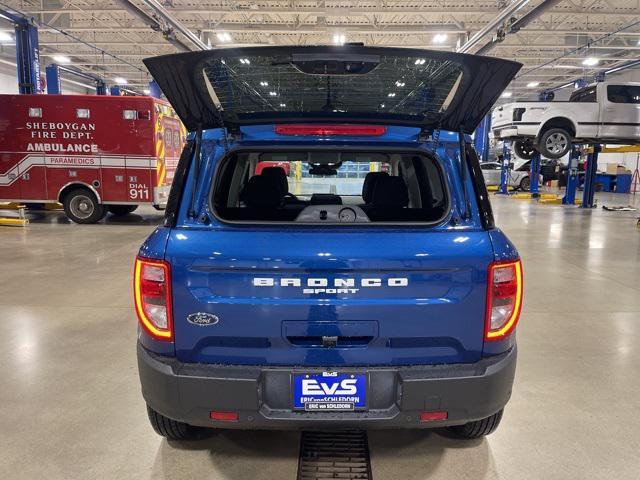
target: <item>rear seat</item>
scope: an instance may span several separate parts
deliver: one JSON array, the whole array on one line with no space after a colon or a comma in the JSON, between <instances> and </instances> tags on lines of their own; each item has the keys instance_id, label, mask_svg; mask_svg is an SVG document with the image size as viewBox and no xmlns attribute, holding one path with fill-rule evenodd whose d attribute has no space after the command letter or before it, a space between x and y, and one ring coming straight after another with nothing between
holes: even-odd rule
<instances>
[{"instance_id":1,"label":"rear seat","mask_svg":"<svg viewBox=\"0 0 640 480\"><path fill-rule=\"evenodd\" d=\"M385 174L377 176L374 186L370 204L362 207L365 212L371 221L391 222L398 221L413 221L420 222L437 220L441 215L433 209L421 208L407 208L409 202L408 189L402 177L394 176L389 176Z\"/></svg>"},{"instance_id":2,"label":"rear seat","mask_svg":"<svg viewBox=\"0 0 640 480\"><path fill-rule=\"evenodd\" d=\"M305 204L305 202L301 201L294 195L289 192L289 188L288 179L284 168L280 167L266 167L261 171L261 176L275 178L277 181L283 194L284 200L284 206L296 205Z\"/></svg>"},{"instance_id":3,"label":"rear seat","mask_svg":"<svg viewBox=\"0 0 640 480\"><path fill-rule=\"evenodd\" d=\"M226 218L230 220L280 221L293 221L302 209L302 205L299 209L287 209L283 208L284 194L281 187L282 184L276 175L260 175L251 177L244 189L241 197L246 205L245 207L228 207L221 209L221 214Z\"/></svg>"}]
</instances>

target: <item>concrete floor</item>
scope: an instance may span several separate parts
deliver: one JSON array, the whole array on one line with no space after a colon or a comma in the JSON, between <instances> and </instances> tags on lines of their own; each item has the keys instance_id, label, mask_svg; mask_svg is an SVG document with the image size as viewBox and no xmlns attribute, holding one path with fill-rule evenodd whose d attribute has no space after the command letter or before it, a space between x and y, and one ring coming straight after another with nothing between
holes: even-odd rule
<instances>
[{"instance_id":1,"label":"concrete floor","mask_svg":"<svg viewBox=\"0 0 640 480\"><path fill-rule=\"evenodd\" d=\"M299 438L297 433L219 431L206 440L185 444L171 444L155 435L149 426L139 388L134 351L136 325L131 305L131 274L133 258L141 241L161 219L153 209L141 209L141 215L131 215L124 221L85 226L70 224L58 213L35 214L28 228L1 228L0 327L0 477L15 479L252 479L294 479L296 473ZM370 432L370 442L374 479L638 479L640 468L640 252L640 231L636 227L637 213L618 213L534 204L528 201L494 198L497 220L520 250L524 262L526 294L519 335L520 357L514 393L499 430L485 440L462 443L433 433L418 431ZM634 202L631 197L600 194L600 204L626 204Z\"/></svg>"}]
</instances>

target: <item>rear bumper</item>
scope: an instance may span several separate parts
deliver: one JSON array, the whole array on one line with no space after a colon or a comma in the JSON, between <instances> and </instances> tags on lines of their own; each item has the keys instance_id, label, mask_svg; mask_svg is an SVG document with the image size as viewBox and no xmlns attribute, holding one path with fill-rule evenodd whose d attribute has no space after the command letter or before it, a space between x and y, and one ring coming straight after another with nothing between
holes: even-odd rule
<instances>
[{"instance_id":1,"label":"rear bumper","mask_svg":"<svg viewBox=\"0 0 640 480\"><path fill-rule=\"evenodd\" d=\"M486 358L474 364L462 364L402 367L372 367L344 368L350 372L367 372L369 376L369 410L365 412L330 413L326 412L292 412L291 407L291 368L281 367L233 366L182 363L174 359L153 354L139 344L137 348L139 371L144 399L151 408L168 417L196 426L255 429L362 428L423 428L462 424L489 416L503 408L510 397L516 366L516 348L497 356ZM213 410L239 412L238 422L217 422L210 420L209 413ZM420 417L422 411L448 411L448 420L420 423ZM299 369L295 371L323 371L317 368Z\"/></svg>"},{"instance_id":2,"label":"rear bumper","mask_svg":"<svg viewBox=\"0 0 640 480\"><path fill-rule=\"evenodd\" d=\"M534 121L530 123L526 123L493 125L492 129L496 138L505 139L505 138L536 137L538 133L539 123Z\"/></svg>"}]
</instances>

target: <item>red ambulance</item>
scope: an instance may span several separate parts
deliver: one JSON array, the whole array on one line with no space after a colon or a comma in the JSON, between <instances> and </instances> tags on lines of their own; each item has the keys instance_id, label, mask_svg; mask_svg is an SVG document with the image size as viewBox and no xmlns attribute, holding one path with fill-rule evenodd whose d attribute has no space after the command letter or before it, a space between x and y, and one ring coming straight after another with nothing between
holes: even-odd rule
<instances>
[{"instance_id":1,"label":"red ambulance","mask_svg":"<svg viewBox=\"0 0 640 480\"><path fill-rule=\"evenodd\" d=\"M94 223L103 218L108 211L115 215L123 215L133 211L141 204L150 204L162 209L167 201L169 190L185 138L184 128L168 102L150 97L134 96L56 95L0 95L0 201L18 201L24 203L61 202L69 218L78 223Z\"/></svg>"}]
</instances>

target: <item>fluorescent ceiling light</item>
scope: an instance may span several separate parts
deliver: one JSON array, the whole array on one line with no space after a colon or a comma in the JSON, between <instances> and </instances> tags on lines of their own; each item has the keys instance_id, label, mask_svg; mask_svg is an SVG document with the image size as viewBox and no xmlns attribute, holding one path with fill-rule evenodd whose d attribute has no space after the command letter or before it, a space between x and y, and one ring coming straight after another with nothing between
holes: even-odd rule
<instances>
[{"instance_id":1,"label":"fluorescent ceiling light","mask_svg":"<svg viewBox=\"0 0 640 480\"><path fill-rule=\"evenodd\" d=\"M333 43L337 45L342 45L344 44L346 40L346 36L343 34L334 34L333 37Z\"/></svg>"},{"instance_id":2,"label":"fluorescent ceiling light","mask_svg":"<svg viewBox=\"0 0 640 480\"><path fill-rule=\"evenodd\" d=\"M512 92L506 91L504 92L503 92L501 96L504 98L508 98L512 97Z\"/></svg>"},{"instance_id":3,"label":"fluorescent ceiling light","mask_svg":"<svg viewBox=\"0 0 640 480\"><path fill-rule=\"evenodd\" d=\"M128 81L124 78L120 77L116 77L115 79L114 77L114 82L119 85L124 85L128 84Z\"/></svg>"},{"instance_id":4,"label":"fluorescent ceiling light","mask_svg":"<svg viewBox=\"0 0 640 480\"><path fill-rule=\"evenodd\" d=\"M286 104L284 103L280 103L280 107L286 107Z\"/></svg>"},{"instance_id":5,"label":"fluorescent ceiling light","mask_svg":"<svg viewBox=\"0 0 640 480\"><path fill-rule=\"evenodd\" d=\"M421 65L425 64L426 60L427 59L418 59L414 61L415 65Z\"/></svg>"},{"instance_id":6,"label":"fluorescent ceiling light","mask_svg":"<svg viewBox=\"0 0 640 480\"><path fill-rule=\"evenodd\" d=\"M395 97L396 95L396 93L392 92L388 94L388 97Z\"/></svg>"},{"instance_id":7,"label":"fluorescent ceiling light","mask_svg":"<svg viewBox=\"0 0 640 480\"><path fill-rule=\"evenodd\" d=\"M270 91L269 94L271 96L277 96L277 93L274 91Z\"/></svg>"},{"instance_id":8,"label":"fluorescent ceiling light","mask_svg":"<svg viewBox=\"0 0 640 480\"><path fill-rule=\"evenodd\" d=\"M150 95L151 93L150 89L144 89L143 92L146 95Z\"/></svg>"},{"instance_id":9,"label":"fluorescent ceiling light","mask_svg":"<svg viewBox=\"0 0 640 480\"><path fill-rule=\"evenodd\" d=\"M7 32L4 32L0 31L0 42L5 43L13 42L13 36Z\"/></svg>"},{"instance_id":10,"label":"fluorescent ceiling light","mask_svg":"<svg viewBox=\"0 0 640 480\"><path fill-rule=\"evenodd\" d=\"M445 42L447 38L447 35L445 34L436 34L433 39L433 42L437 44L441 44Z\"/></svg>"},{"instance_id":11,"label":"fluorescent ceiling light","mask_svg":"<svg viewBox=\"0 0 640 480\"><path fill-rule=\"evenodd\" d=\"M594 66L598 64L599 62L600 61L596 58L592 57L587 57L582 63L583 65L588 66Z\"/></svg>"},{"instance_id":12,"label":"fluorescent ceiling light","mask_svg":"<svg viewBox=\"0 0 640 480\"><path fill-rule=\"evenodd\" d=\"M231 42L233 40L232 39L231 35L227 32L218 32L216 35L219 41L225 43Z\"/></svg>"},{"instance_id":13,"label":"fluorescent ceiling light","mask_svg":"<svg viewBox=\"0 0 640 480\"><path fill-rule=\"evenodd\" d=\"M528 88L534 88L539 86L540 84L540 82L532 81L534 82L529 82L527 85Z\"/></svg>"},{"instance_id":14,"label":"fluorescent ceiling light","mask_svg":"<svg viewBox=\"0 0 640 480\"><path fill-rule=\"evenodd\" d=\"M250 60L246 58L240 58L239 60L241 64L246 64L244 65L250 64Z\"/></svg>"},{"instance_id":15,"label":"fluorescent ceiling light","mask_svg":"<svg viewBox=\"0 0 640 480\"><path fill-rule=\"evenodd\" d=\"M261 81L260 84L261 86L265 87L269 85L267 81Z\"/></svg>"},{"instance_id":16,"label":"fluorescent ceiling light","mask_svg":"<svg viewBox=\"0 0 640 480\"><path fill-rule=\"evenodd\" d=\"M67 56L63 55L53 55L53 60L57 63L61 63L65 64L67 63L71 63L71 59Z\"/></svg>"}]
</instances>

